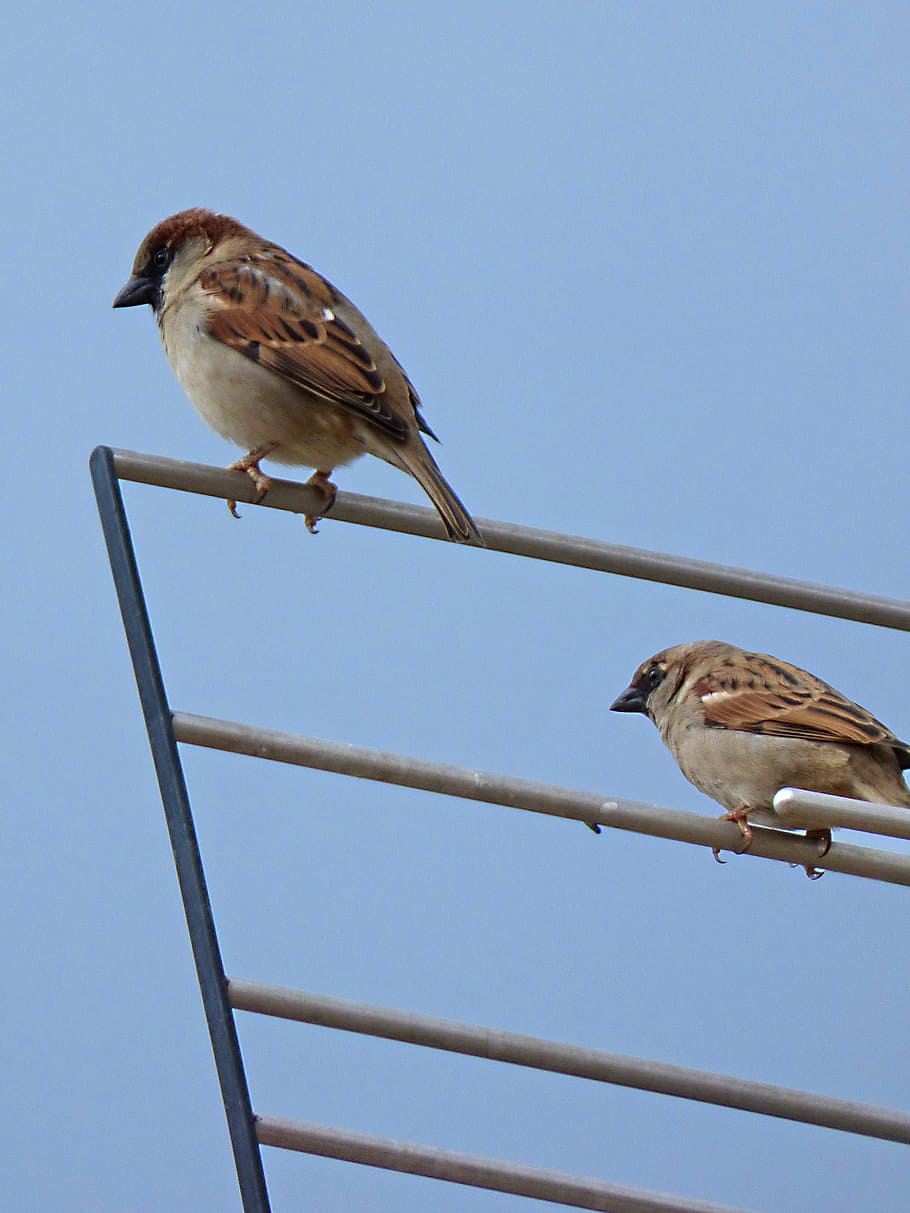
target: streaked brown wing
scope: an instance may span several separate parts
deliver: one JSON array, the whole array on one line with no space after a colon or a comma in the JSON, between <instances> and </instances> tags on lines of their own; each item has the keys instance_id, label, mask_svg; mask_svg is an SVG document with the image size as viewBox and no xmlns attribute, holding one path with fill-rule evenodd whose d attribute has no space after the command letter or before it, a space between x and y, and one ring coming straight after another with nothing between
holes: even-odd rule
<instances>
[{"instance_id":1,"label":"streaked brown wing","mask_svg":"<svg viewBox=\"0 0 910 1213\"><path fill-rule=\"evenodd\" d=\"M859 744L891 744L904 751L906 747L895 735L865 710L816 677L787 663L759 654L748 654L748 667L733 673L725 670L702 677L694 690L701 696L707 724L736 730L812 740Z\"/></svg>"},{"instance_id":2,"label":"streaked brown wing","mask_svg":"<svg viewBox=\"0 0 910 1213\"><path fill-rule=\"evenodd\" d=\"M405 439L409 430L405 421L388 406L385 383L371 355L353 330L337 316L329 288L312 269L280 249L265 255L209 267L199 279L213 306L206 325L209 335L300 387L360 415L397 440Z\"/></svg>"}]
</instances>

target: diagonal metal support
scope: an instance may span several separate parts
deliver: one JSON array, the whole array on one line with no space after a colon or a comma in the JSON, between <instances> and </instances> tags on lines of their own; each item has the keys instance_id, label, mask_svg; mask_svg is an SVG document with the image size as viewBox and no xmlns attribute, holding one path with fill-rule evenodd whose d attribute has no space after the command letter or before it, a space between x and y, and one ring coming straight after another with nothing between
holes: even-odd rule
<instances>
[{"instance_id":1,"label":"diagonal metal support","mask_svg":"<svg viewBox=\"0 0 910 1213\"><path fill-rule=\"evenodd\" d=\"M228 987L230 1003L235 1009L462 1054L707 1103L910 1145L910 1113L775 1085L514 1033L292 989L232 977Z\"/></svg>"},{"instance_id":2,"label":"diagonal metal support","mask_svg":"<svg viewBox=\"0 0 910 1213\"><path fill-rule=\"evenodd\" d=\"M620 799L605 800L603 795L538 783L509 776L273 730L175 711L172 718L174 733L180 742L432 792L676 840L709 848L738 849L742 838L734 824L712 817ZM767 828L757 828L747 856L821 868L902 885L910 885L910 856L842 843L831 844L822 856L819 841Z\"/></svg>"},{"instance_id":3,"label":"diagonal metal support","mask_svg":"<svg viewBox=\"0 0 910 1213\"><path fill-rule=\"evenodd\" d=\"M628 1187L609 1182L433 1148L317 1124L264 1115L257 1120L258 1139L266 1145L496 1191L602 1213L747 1213L739 1208Z\"/></svg>"},{"instance_id":4,"label":"diagonal metal support","mask_svg":"<svg viewBox=\"0 0 910 1213\"><path fill-rule=\"evenodd\" d=\"M269 1213L270 1207L252 1109L222 961L183 772L173 732L170 712L112 454L108 448L99 447L92 453L90 465L98 507L152 753L167 824L222 1095L238 1177L244 1213Z\"/></svg>"},{"instance_id":5,"label":"diagonal metal support","mask_svg":"<svg viewBox=\"0 0 910 1213\"><path fill-rule=\"evenodd\" d=\"M487 518L477 518L487 550L790 608L910 632L910 602L734 567L572 535L558 533ZM239 472L127 450L112 451L118 476L125 480L250 503L256 501L256 490L249 477ZM433 509L341 491L325 520L340 521L443 540L445 531ZM311 486L273 477L271 487L259 506L303 514L319 509L323 502Z\"/></svg>"}]
</instances>

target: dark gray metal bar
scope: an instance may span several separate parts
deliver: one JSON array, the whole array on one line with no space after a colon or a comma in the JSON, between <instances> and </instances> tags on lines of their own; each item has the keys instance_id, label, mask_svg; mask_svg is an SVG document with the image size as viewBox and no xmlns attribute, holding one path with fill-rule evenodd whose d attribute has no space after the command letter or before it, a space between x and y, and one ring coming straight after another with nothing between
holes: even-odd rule
<instances>
[{"instance_id":1,"label":"dark gray metal bar","mask_svg":"<svg viewBox=\"0 0 910 1213\"><path fill-rule=\"evenodd\" d=\"M839 797L793 788L783 788L775 795L773 804L783 823L809 821L815 827L852 829L910 841L910 809Z\"/></svg>"},{"instance_id":2,"label":"dark gray metal bar","mask_svg":"<svg viewBox=\"0 0 910 1213\"><path fill-rule=\"evenodd\" d=\"M771 604L910 632L910 603L902 601L696 560L486 519L477 520L487 548L516 555ZM256 491L250 479L242 473L119 449L114 454L117 473L122 479L251 503ZM328 518L433 538L446 538L434 510L340 491ZM299 483L275 478L262 506L304 514L320 508L319 494Z\"/></svg>"},{"instance_id":3,"label":"dark gray metal bar","mask_svg":"<svg viewBox=\"0 0 910 1213\"><path fill-rule=\"evenodd\" d=\"M234 978L228 982L228 998L234 1009L383 1038L717 1105L881 1139L910 1144L910 1114L779 1086L487 1028Z\"/></svg>"},{"instance_id":4,"label":"dark gray metal bar","mask_svg":"<svg viewBox=\"0 0 910 1213\"><path fill-rule=\"evenodd\" d=\"M92 453L90 464L98 507L152 753L167 824L220 1085L237 1172L244 1213L269 1213L270 1208L251 1106L232 1010L227 998L226 981L182 767L172 729L171 716L111 450L100 446Z\"/></svg>"},{"instance_id":5,"label":"dark gray metal bar","mask_svg":"<svg viewBox=\"0 0 910 1213\"><path fill-rule=\"evenodd\" d=\"M743 840L736 825L713 818L546 784L334 742L315 739L176 711L173 715L174 734L180 742L458 797L666 838L711 848L738 850ZM910 886L910 857L837 842L821 857L821 843L803 836L756 827L749 855L875 879Z\"/></svg>"},{"instance_id":6,"label":"dark gray metal bar","mask_svg":"<svg viewBox=\"0 0 910 1213\"><path fill-rule=\"evenodd\" d=\"M510 1163L502 1162L304 1122L264 1115L257 1118L257 1134L262 1144L536 1199L606 1213L745 1213L733 1208Z\"/></svg>"}]
</instances>

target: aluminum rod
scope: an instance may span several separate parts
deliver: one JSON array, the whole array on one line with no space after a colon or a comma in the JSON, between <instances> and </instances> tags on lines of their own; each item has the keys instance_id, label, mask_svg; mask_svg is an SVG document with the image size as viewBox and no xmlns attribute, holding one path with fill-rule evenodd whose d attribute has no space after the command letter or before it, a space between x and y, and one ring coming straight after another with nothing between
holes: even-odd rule
<instances>
[{"instance_id":1,"label":"aluminum rod","mask_svg":"<svg viewBox=\"0 0 910 1213\"><path fill-rule=\"evenodd\" d=\"M536 1199L604 1213L745 1213L731 1207L627 1187L606 1182L458 1153L274 1116L262 1115L257 1118L257 1135L262 1144Z\"/></svg>"},{"instance_id":2,"label":"aluminum rod","mask_svg":"<svg viewBox=\"0 0 910 1213\"><path fill-rule=\"evenodd\" d=\"M708 817L551 785L329 741L320 740L182 712L173 713L173 728L177 740L185 743L458 797L666 838L711 848L738 850L743 840L735 824ZM780 831L756 827L748 855L830 870L910 886L910 857L842 843L834 843L823 857L820 842Z\"/></svg>"},{"instance_id":3,"label":"aluminum rod","mask_svg":"<svg viewBox=\"0 0 910 1213\"><path fill-rule=\"evenodd\" d=\"M717 1105L910 1145L910 1114L779 1086L487 1028L234 978L228 981L228 998L234 1009L383 1038Z\"/></svg>"},{"instance_id":4,"label":"aluminum rod","mask_svg":"<svg viewBox=\"0 0 910 1213\"><path fill-rule=\"evenodd\" d=\"M171 714L122 499L110 451L100 447L92 453L90 464L96 498L160 791L229 1130L244 1213L269 1213L269 1201L247 1084L232 1011L228 1002L224 971L184 775L172 729Z\"/></svg>"},{"instance_id":5,"label":"aluminum rod","mask_svg":"<svg viewBox=\"0 0 910 1213\"><path fill-rule=\"evenodd\" d=\"M910 603L903 601L738 568L487 519L476 520L490 550L765 603L910 632ZM126 480L251 503L256 492L250 478L239 472L125 450L113 451L117 474ZM446 538L434 510L340 491L328 518L438 539ZM319 509L321 496L300 483L276 478L261 505L302 514Z\"/></svg>"},{"instance_id":6,"label":"aluminum rod","mask_svg":"<svg viewBox=\"0 0 910 1213\"><path fill-rule=\"evenodd\" d=\"M811 820L812 825L819 827L852 829L910 841L910 811L906 808L839 797L793 788L783 788L774 797L773 805L783 822L792 821Z\"/></svg>"}]
</instances>

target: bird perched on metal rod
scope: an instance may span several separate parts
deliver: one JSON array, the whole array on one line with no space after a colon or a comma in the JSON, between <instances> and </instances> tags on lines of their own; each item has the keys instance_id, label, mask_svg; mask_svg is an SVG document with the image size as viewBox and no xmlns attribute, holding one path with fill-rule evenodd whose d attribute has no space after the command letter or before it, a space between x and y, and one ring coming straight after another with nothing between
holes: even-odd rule
<instances>
[{"instance_id":1,"label":"bird perched on metal rod","mask_svg":"<svg viewBox=\"0 0 910 1213\"><path fill-rule=\"evenodd\" d=\"M333 469L369 452L413 476L429 496L452 540L480 545L483 541L471 517L443 476L420 434L436 438L422 416L419 396L396 358L354 304L309 266L226 215L197 207L175 214L152 228L138 249L130 277L113 302L115 309L148 303L154 311L167 358L194 406L213 429L248 452L229 467L249 473L262 497L271 483L258 465L266 456L281 464L309 466L316 470L308 483L322 490L324 513L334 501L336 489L329 478ZM306 517L312 531L320 515Z\"/></svg>"},{"instance_id":2,"label":"bird perched on metal rod","mask_svg":"<svg viewBox=\"0 0 910 1213\"><path fill-rule=\"evenodd\" d=\"M750 821L782 827L771 801L784 786L910 808L910 792L901 773L910 766L910 748L871 714L807 671L779 659L717 641L700 641L670 647L645 661L611 706L612 711L644 713L652 720L687 780L727 809L723 819L737 822L747 851L753 837ZM823 841L822 857L830 845L830 830L813 830L811 821L792 825ZM822 874L807 866L810 877Z\"/></svg>"}]
</instances>

